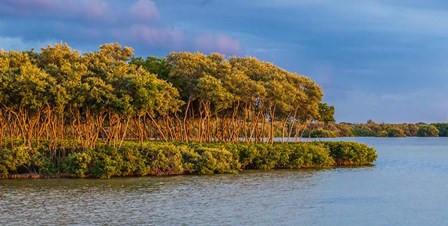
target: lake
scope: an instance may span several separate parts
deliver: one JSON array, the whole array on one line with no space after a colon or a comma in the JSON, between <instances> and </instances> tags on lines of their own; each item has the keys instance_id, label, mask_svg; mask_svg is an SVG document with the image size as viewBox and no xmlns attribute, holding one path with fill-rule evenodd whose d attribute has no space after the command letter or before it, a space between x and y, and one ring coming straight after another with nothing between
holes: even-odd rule
<instances>
[{"instance_id":1,"label":"lake","mask_svg":"<svg viewBox=\"0 0 448 226\"><path fill-rule=\"evenodd\" d=\"M87 179L4 180L0 180L0 225L95 224L124 225L272 225L448 225L448 138L341 138L368 144L376 148L379 156L374 167L323 169L325 170L292 170L248 171L235 175L190 176L129 178L116 178L107 180Z\"/></svg>"}]
</instances>

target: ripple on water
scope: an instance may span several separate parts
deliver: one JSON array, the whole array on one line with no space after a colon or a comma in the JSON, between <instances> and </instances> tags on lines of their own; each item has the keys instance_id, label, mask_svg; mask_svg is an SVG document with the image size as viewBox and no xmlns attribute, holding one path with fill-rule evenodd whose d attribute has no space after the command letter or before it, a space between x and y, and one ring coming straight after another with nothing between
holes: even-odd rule
<instances>
[{"instance_id":1,"label":"ripple on water","mask_svg":"<svg viewBox=\"0 0 448 226\"><path fill-rule=\"evenodd\" d=\"M431 225L448 225L446 214L448 207L445 202L448 198L448 139L441 138L430 140L409 139L410 145L406 145L407 139L363 139L362 141L377 148L379 156L375 167L341 168L322 170L297 170L249 171L237 175L183 176L152 178L119 178L108 180L70 179L28 180L0 180L0 221L2 225L57 225L64 224L157 225L208 225L212 224L225 225Z\"/></svg>"}]
</instances>

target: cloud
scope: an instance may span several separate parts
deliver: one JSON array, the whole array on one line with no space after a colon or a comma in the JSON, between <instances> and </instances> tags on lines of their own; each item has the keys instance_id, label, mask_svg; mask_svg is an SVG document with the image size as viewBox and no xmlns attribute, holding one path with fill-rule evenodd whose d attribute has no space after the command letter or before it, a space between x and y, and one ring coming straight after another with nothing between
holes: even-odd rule
<instances>
[{"instance_id":1,"label":"cloud","mask_svg":"<svg viewBox=\"0 0 448 226\"><path fill-rule=\"evenodd\" d=\"M336 107L337 121L364 121L371 118L377 121L408 121L444 120L448 111L446 99L448 92L445 86L448 82L448 62L445 55L448 50L448 22L447 2L440 0L429 1L405 0L280 0L261 0L257 1L241 0L218 1L210 0L182 0L182 5L176 0L0 0L0 48L21 50L46 46L48 40L65 41L77 49L89 51L94 50L100 43L115 42L134 47L138 55L165 55L170 51L182 51L221 52L227 55L250 55L266 61L270 61L290 71L309 76L323 86L326 101Z\"/></svg>"},{"instance_id":2,"label":"cloud","mask_svg":"<svg viewBox=\"0 0 448 226\"><path fill-rule=\"evenodd\" d=\"M109 4L104 0L92 0L88 1L82 0L81 1L77 0L4 0L0 6L0 13L3 14L3 17L7 16L10 18L43 18L72 19L76 18L81 19L95 19L104 18L109 10Z\"/></svg>"},{"instance_id":3,"label":"cloud","mask_svg":"<svg viewBox=\"0 0 448 226\"><path fill-rule=\"evenodd\" d=\"M223 34L215 34L205 33L198 36L194 42L195 48L199 50L207 53L212 52L218 52L230 55L235 55L242 54L244 51L239 40L233 38Z\"/></svg>"},{"instance_id":4,"label":"cloud","mask_svg":"<svg viewBox=\"0 0 448 226\"><path fill-rule=\"evenodd\" d=\"M115 31L115 36L121 40L130 42L146 44L150 46L157 46L166 48L177 49L182 48L184 41L184 36L183 32L161 28L153 27L141 24L135 24L137 25L132 25L128 28L120 28Z\"/></svg>"},{"instance_id":5,"label":"cloud","mask_svg":"<svg viewBox=\"0 0 448 226\"><path fill-rule=\"evenodd\" d=\"M77 8L75 3L73 1L69 1L63 4L65 7L70 6L66 4L69 2L76 9L77 9L77 15L85 15L90 18L101 18L105 16L106 16L108 9L109 11L109 6L106 1L102 0L90 0L88 4L81 5L81 6Z\"/></svg>"},{"instance_id":6,"label":"cloud","mask_svg":"<svg viewBox=\"0 0 448 226\"><path fill-rule=\"evenodd\" d=\"M4 5L2 6L13 7L27 8L30 9L32 8L37 9L50 9L54 7L57 3L57 1L53 0L3 0L2 4Z\"/></svg>"},{"instance_id":7,"label":"cloud","mask_svg":"<svg viewBox=\"0 0 448 226\"><path fill-rule=\"evenodd\" d=\"M144 49L143 53L147 53L152 49L170 51L195 51L210 52L215 51L227 54L238 54L243 52L242 44L235 38L230 37L223 33L215 34L206 33L192 29L181 29L162 20L156 2L151 0L121 1L91 0L5 0L4 4L0 5L0 18L7 19L0 22L0 36L19 36L24 41L31 42L39 40L51 38L65 41L73 45L84 46L86 42L98 45L105 42L119 42L125 45L130 45Z\"/></svg>"},{"instance_id":8,"label":"cloud","mask_svg":"<svg viewBox=\"0 0 448 226\"><path fill-rule=\"evenodd\" d=\"M160 19L159 13L154 2L149 0L139 0L131 7L130 11L133 18L139 21L144 22L150 22L158 20Z\"/></svg>"},{"instance_id":9,"label":"cloud","mask_svg":"<svg viewBox=\"0 0 448 226\"><path fill-rule=\"evenodd\" d=\"M37 41L25 42L22 38L16 37L8 37L0 36L0 46L2 49L9 50L19 50L24 51L22 50L38 49L46 46L50 44L55 43L55 40L41 41Z\"/></svg>"}]
</instances>

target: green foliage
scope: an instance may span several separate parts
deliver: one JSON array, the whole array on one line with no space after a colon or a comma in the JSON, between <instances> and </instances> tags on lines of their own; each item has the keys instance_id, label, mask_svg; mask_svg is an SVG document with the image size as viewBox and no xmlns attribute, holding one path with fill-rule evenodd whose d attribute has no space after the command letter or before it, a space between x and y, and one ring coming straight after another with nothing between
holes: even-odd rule
<instances>
[{"instance_id":1,"label":"green foliage","mask_svg":"<svg viewBox=\"0 0 448 226\"><path fill-rule=\"evenodd\" d=\"M392 127L387 130L387 136L390 137L404 137L406 136L403 130L399 128Z\"/></svg>"},{"instance_id":2,"label":"green foliage","mask_svg":"<svg viewBox=\"0 0 448 226\"><path fill-rule=\"evenodd\" d=\"M207 142L216 141L237 142L242 136L246 141L253 140L261 141L266 137L271 144L276 136L295 136L304 131L309 122L319 120L326 123L334 121L334 107L322 103L322 88L309 78L285 70L268 62L264 62L252 57L233 57L227 60L222 54L214 53L208 54L183 52L173 53L161 58L151 56L146 58L134 57L133 49L114 43L101 45L97 51L84 53L74 50L64 42L42 48L40 52L28 51L1 51L0 57L0 121L5 122L0 125L1 137L24 139L26 145L31 147L31 142L44 139L54 141L61 139L71 139L81 141L83 147L95 148L97 142L101 137L111 146L120 147L124 140L131 139L146 141L154 139L167 141L171 140ZM49 161L54 161L52 153Z\"/></svg>"},{"instance_id":3,"label":"green foliage","mask_svg":"<svg viewBox=\"0 0 448 226\"><path fill-rule=\"evenodd\" d=\"M203 174L226 173L236 173L239 169L239 163L232 153L223 148L211 147L202 147L202 145L190 145L188 149L187 149L182 152L184 160L184 165L186 173L193 174Z\"/></svg>"},{"instance_id":4,"label":"green foliage","mask_svg":"<svg viewBox=\"0 0 448 226\"><path fill-rule=\"evenodd\" d=\"M179 148L173 145L162 145L164 146L157 147L149 152L149 156L147 157L149 162L150 170L150 175L160 176L165 175L171 175L182 174L183 172L182 160L182 156L181 152Z\"/></svg>"},{"instance_id":5,"label":"green foliage","mask_svg":"<svg viewBox=\"0 0 448 226\"><path fill-rule=\"evenodd\" d=\"M320 138L333 138L338 136L332 131L318 128L318 129L313 130L310 132L311 131L306 131L303 136L303 137Z\"/></svg>"},{"instance_id":6,"label":"green foliage","mask_svg":"<svg viewBox=\"0 0 448 226\"><path fill-rule=\"evenodd\" d=\"M122 161L122 156L119 154L117 149L111 147L107 147L99 151L94 151L93 153L92 166L90 170L92 175L99 178L109 178L113 176L122 176L121 169Z\"/></svg>"},{"instance_id":7,"label":"green foliage","mask_svg":"<svg viewBox=\"0 0 448 226\"><path fill-rule=\"evenodd\" d=\"M422 137L437 137L439 135L439 131L435 126L431 125L421 125L417 133L417 136Z\"/></svg>"},{"instance_id":8,"label":"green foliage","mask_svg":"<svg viewBox=\"0 0 448 226\"><path fill-rule=\"evenodd\" d=\"M359 137L365 137L374 136L374 131L372 131L372 129L365 125L361 125L361 126L352 127L352 131L354 135L354 136Z\"/></svg>"},{"instance_id":9,"label":"green foliage","mask_svg":"<svg viewBox=\"0 0 448 226\"><path fill-rule=\"evenodd\" d=\"M31 158L28 151L26 147L25 147L19 146L21 147L13 148L4 148L0 149L0 176L2 177L6 177L9 173L13 172L17 172L17 169L21 166L29 166L31 162Z\"/></svg>"},{"instance_id":10,"label":"green foliage","mask_svg":"<svg viewBox=\"0 0 448 226\"><path fill-rule=\"evenodd\" d=\"M39 52L29 51L0 51L0 172L2 176L13 173L37 173L49 175L59 174L80 177L109 178L115 176L233 173L242 168L255 169L322 167L334 165L325 146L306 144L273 145L275 136L294 137L295 142L307 128L316 137L351 136L350 128L334 124L334 107L321 103L323 95L322 88L311 79L285 70L268 62L264 62L252 57L233 57L229 59L218 53L208 54L183 52L171 53L166 57L135 58L133 49L114 43L101 45L97 51L81 53L61 42L44 48ZM152 140L183 141L189 144L147 142ZM322 123L325 127L309 129L310 122ZM241 138L248 143L254 141L260 144L239 144ZM223 143L201 143L214 141L227 142ZM378 134L379 129L375 128L372 133ZM272 145L263 144L264 139ZM336 133L330 128L338 128Z\"/></svg>"},{"instance_id":11,"label":"green foliage","mask_svg":"<svg viewBox=\"0 0 448 226\"><path fill-rule=\"evenodd\" d=\"M148 175L151 169L149 168L151 167L146 164L147 159L145 158L147 154L146 150L140 148L139 146L135 145L125 145L127 146L122 146L119 150L122 156L121 175L124 176L143 176Z\"/></svg>"},{"instance_id":12,"label":"green foliage","mask_svg":"<svg viewBox=\"0 0 448 226\"><path fill-rule=\"evenodd\" d=\"M448 136L448 123L436 123L429 125L424 123L414 124L405 123L401 124L396 124L376 123L370 119L367 123L360 124L342 123L335 123L327 124L320 122L316 122L311 124L310 128L314 128L313 130L309 129L304 133L303 137L332 137L332 134L325 131L329 131L338 137L348 137L352 136L361 137L401 137L424 136ZM308 131L312 131L311 135ZM315 130L316 135L313 135Z\"/></svg>"},{"instance_id":13,"label":"green foliage","mask_svg":"<svg viewBox=\"0 0 448 226\"><path fill-rule=\"evenodd\" d=\"M436 127L439 131L439 134L437 134L441 137L448 137L448 123L433 123L435 124L430 124Z\"/></svg>"},{"instance_id":14,"label":"green foliage","mask_svg":"<svg viewBox=\"0 0 448 226\"><path fill-rule=\"evenodd\" d=\"M275 168L292 169L318 167L328 167L334 165L334 161L331 157L327 148L317 143L286 143L284 144L276 143L272 145L262 144L238 144L233 146L234 149L238 150L240 158L241 168L246 169L273 169Z\"/></svg>"},{"instance_id":15,"label":"green foliage","mask_svg":"<svg viewBox=\"0 0 448 226\"><path fill-rule=\"evenodd\" d=\"M90 165L92 161L92 151L88 150L83 151L85 152L79 152L68 155L64 163L64 168L63 170L68 173L82 178L88 176L89 170Z\"/></svg>"},{"instance_id":16,"label":"green foliage","mask_svg":"<svg viewBox=\"0 0 448 226\"><path fill-rule=\"evenodd\" d=\"M337 165L367 165L371 163L376 160L377 156L376 151L372 148L367 146L367 145L354 142L322 142L325 146L329 147L331 158L332 156Z\"/></svg>"},{"instance_id":17,"label":"green foliage","mask_svg":"<svg viewBox=\"0 0 448 226\"><path fill-rule=\"evenodd\" d=\"M4 147L0 148L0 178L5 177L9 174L13 173L20 174L24 173L45 174L50 174L55 172L55 168L54 164L50 161L50 157L48 155L48 149L41 146L37 148L32 148L22 145L18 145L20 146Z\"/></svg>"},{"instance_id":18,"label":"green foliage","mask_svg":"<svg viewBox=\"0 0 448 226\"><path fill-rule=\"evenodd\" d=\"M160 58L152 56L146 58L146 60L144 60L140 57L132 58L130 62L132 64L143 67L144 69L153 74L159 75L157 76L162 79L167 80L169 79L169 74L171 70L171 66L168 63L167 59L165 58Z\"/></svg>"},{"instance_id":19,"label":"green foliage","mask_svg":"<svg viewBox=\"0 0 448 226\"><path fill-rule=\"evenodd\" d=\"M336 123L332 124L333 128L334 129L329 129L329 130L334 132L337 136L338 137L352 137L354 136L353 132L349 126L345 124L334 124Z\"/></svg>"},{"instance_id":20,"label":"green foliage","mask_svg":"<svg viewBox=\"0 0 448 226\"><path fill-rule=\"evenodd\" d=\"M348 142L313 142L264 144L246 143L225 144L221 143L169 143L149 142L141 144L134 142L125 142L121 148L101 145L94 149L72 146L72 152L61 159L62 164L58 167L58 161L49 161L48 154L48 144L41 144L36 150L25 147L10 149L5 147L0 149L0 177L5 177L10 174L19 173L24 168L30 170L22 173L37 173L45 175L53 175L60 173L74 177L84 177L107 178L119 176L163 176L185 174L201 174L236 173L242 169L290 169L330 167L336 165L360 165L371 164L376 158L375 150L364 145Z\"/></svg>"},{"instance_id":21,"label":"green foliage","mask_svg":"<svg viewBox=\"0 0 448 226\"><path fill-rule=\"evenodd\" d=\"M319 103L319 109L320 121L324 122L325 123L331 123L335 122L334 115L335 110L334 106L329 106L328 104L324 103Z\"/></svg>"}]
</instances>

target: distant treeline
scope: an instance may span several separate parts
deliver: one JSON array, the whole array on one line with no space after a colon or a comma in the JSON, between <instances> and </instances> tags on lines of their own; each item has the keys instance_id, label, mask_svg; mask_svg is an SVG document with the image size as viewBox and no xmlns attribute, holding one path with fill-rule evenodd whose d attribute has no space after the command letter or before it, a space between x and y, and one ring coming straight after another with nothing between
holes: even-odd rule
<instances>
[{"instance_id":1,"label":"distant treeline","mask_svg":"<svg viewBox=\"0 0 448 226\"><path fill-rule=\"evenodd\" d=\"M356 137L448 137L448 123L435 123L429 124L423 123L411 124L409 123L397 124L377 123L370 120L366 123L357 124L349 123L313 123L310 127L304 134L305 137Z\"/></svg>"}]
</instances>

